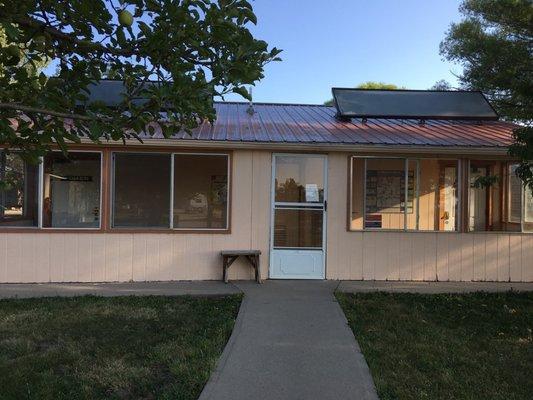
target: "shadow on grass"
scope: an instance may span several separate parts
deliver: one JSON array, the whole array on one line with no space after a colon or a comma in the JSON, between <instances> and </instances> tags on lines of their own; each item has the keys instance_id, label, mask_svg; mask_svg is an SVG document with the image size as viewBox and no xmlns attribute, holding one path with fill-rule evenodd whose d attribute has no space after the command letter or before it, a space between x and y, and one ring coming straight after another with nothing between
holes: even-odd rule
<instances>
[{"instance_id":1,"label":"shadow on grass","mask_svg":"<svg viewBox=\"0 0 533 400\"><path fill-rule=\"evenodd\" d=\"M530 399L533 392L533 293L520 293L512 292L492 294L484 293L431 295L377 293L335 294L359 343L373 375L380 399Z\"/></svg>"},{"instance_id":2,"label":"shadow on grass","mask_svg":"<svg viewBox=\"0 0 533 400\"><path fill-rule=\"evenodd\" d=\"M197 399L230 336L241 301L241 295L224 297L117 297L113 298L91 297L0 300L0 399Z\"/></svg>"}]
</instances>

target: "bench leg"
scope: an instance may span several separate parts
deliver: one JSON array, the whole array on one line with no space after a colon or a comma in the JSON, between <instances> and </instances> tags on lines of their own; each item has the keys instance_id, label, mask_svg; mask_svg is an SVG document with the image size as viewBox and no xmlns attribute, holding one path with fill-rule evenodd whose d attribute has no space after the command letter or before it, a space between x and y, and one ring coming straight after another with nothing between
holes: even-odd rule
<instances>
[{"instance_id":1,"label":"bench leg","mask_svg":"<svg viewBox=\"0 0 533 400\"><path fill-rule=\"evenodd\" d=\"M227 256L223 256L223 280L226 284L229 280L228 275L228 270L231 265L238 257L239 256L233 257Z\"/></svg>"},{"instance_id":2,"label":"bench leg","mask_svg":"<svg viewBox=\"0 0 533 400\"><path fill-rule=\"evenodd\" d=\"M254 256L254 262L255 274L255 278L256 282L260 284L262 283L261 278L260 264L260 260L259 256Z\"/></svg>"},{"instance_id":3,"label":"bench leg","mask_svg":"<svg viewBox=\"0 0 533 400\"><path fill-rule=\"evenodd\" d=\"M228 269L227 263L227 259L224 255L223 257L223 277L222 279L224 283L228 283L227 269Z\"/></svg>"}]
</instances>

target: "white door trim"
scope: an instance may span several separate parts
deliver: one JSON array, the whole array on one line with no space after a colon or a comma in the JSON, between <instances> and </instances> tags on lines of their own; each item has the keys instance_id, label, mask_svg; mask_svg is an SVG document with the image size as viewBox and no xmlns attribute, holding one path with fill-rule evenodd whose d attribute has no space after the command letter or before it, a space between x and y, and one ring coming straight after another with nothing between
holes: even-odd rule
<instances>
[{"instance_id":1,"label":"white door trim","mask_svg":"<svg viewBox=\"0 0 533 400\"><path fill-rule=\"evenodd\" d=\"M273 269L274 251L283 249L274 249L274 223L276 206L282 206L283 209L299 209L322 210L322 246L320 249L316 248L297 248L292 250L301 254L307 254L313 251L321 251L322 255L321 270L320 276L312 279L326 279L327 233L327 212L328 190L328 158L327 154L305 153L272 153L271 166L271 184L270 207L270 225L269 248L269 279L302 279L298 276L292 276L282 277L273 275ZM305 203L275 202L276 159L282 156L293 157L300 157L305 158L314 157L323 159L323 177L324 181L323 203ZM304 277L303 279L310 279Z\"/></svg>"}]
</instances>

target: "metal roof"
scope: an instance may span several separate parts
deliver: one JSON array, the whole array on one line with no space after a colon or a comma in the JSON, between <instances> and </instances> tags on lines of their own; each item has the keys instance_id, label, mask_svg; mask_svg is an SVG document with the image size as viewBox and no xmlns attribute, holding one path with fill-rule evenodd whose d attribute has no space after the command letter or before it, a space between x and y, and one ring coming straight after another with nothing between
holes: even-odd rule
<instances>
[{"instance_id":1,"label":"metal roof","mask_svg":"<svg viewBox=\"0 0 533 400\"><path fill-rule=\"evenodd\" d=\"M517 125L501 121L439 120L426 119L423 124L420 120L410 119L372 118L365 119L355 118L350 121L340 121L335 118L336 111L335 107L316 105L258 103L253 105L254 112L251 116L247 111L249 103L220 102L215 104L217 119L213 124L203 123L190 134L182 132L171 138L176 140L209 141L307 144L366 145L403 145L449 147L480 147L499 148L509 146L512 142L512 131ZM153 138L161 138L160 134Z\"/></svg>"}]
</instances>

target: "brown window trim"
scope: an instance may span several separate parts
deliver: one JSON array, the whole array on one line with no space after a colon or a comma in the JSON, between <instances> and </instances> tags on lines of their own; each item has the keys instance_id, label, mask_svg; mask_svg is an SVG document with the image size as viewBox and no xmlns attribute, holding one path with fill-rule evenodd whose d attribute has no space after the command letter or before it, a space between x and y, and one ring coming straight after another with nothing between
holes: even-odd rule
<instances>
[{"instance_id":1,"label":"brown window trim","mask_svg":"<svg viewBox=\"0 0 533 400\"><path fill-rule=\"evenodd\" d=\"M0 233L36 233L40 234L51 233L63 234L68 233L76 233L97 234L101 233L124 234L140 233L153 234L219 234L226 235L232 233L233 178L233 150L194 148L178 148L171 146L162 146L145 148L141 146L129 147L118 145L102 146L89 144L87 145L73 145L69 147L69 151L97 151L102 153L101 190L101 201L102 207L100 228L71 228L31 227L0 227ZM203 153L226 154L229 159L228 176L229 180L228 189L228 224L226 229L187 229L157 228L111 228L111 197L112 165L111 158L113 152L146 153ZM53 146L52 150L57 150L58 146Z\"/></svg>"},{"instance_id":2,"label":"brown window trim","mask_svg":"<svg viewBox=\"0 0 533 400\"><path fill-rule=\"evenodd\" d=\"M457 156L457 158L453 158L446 154L431 156L423 154L393 155L389 153L349 153L347 157L347 186L346 231L355 233L376 232L410 233L433 234L458 234L462 233L477 234L495 234L526 235L532 235L533 231L468 231L469 219L469 187L470 165L470 161L481 161L485 164L494 164L500 161L503 166L517 162L508 158L503 158L495 156L486 156L480 155L479 157L465 156ZM459 197L460 205L459 203L460 215L457 230L453 231L421 230L387 229L351 229L351 196L352 184L351 179L352 157L378 157L389 158L394 157L401 158L424 159L436 159L444 161L456 161L459 168L460 190ZM508 201L505 195L506 201L500 201L500 215L503 217L505 210L504 203ZM503 179L508 179L504 170Z\"/></svg>"},{"instance_id":3,"label":"brown window trim","mask_svg":"<svg viewBox=\"0 0 533 400\"><path fill-rule=\"evenodd\" d=\"M352 194L352 158L391 158L416 160L427 159L434 159L446 164L457 166L458 170L458 176L463 187L465 183L464 177L459 174L465 170L463 164L465 159L460 157L455 158L445 155L438 155L433 156L416 154L398 155L389 153L369 154L349 153L347 159L347 188L346 227L346 231L355 233L370 232L408 233L421 233L428 234L432 233L443 234L457 234L463 232L464 223L458 219L458 225L456 230L452 231L428 230L406 229L393 229L371 228L351 229L351 216L352 212L351 208ZM464 204L463 198L465 190L461 187L459 193L459 199L460 203L458 209L461 213L463 219L465 215L463 208Z\"/></svg>"}]
</instances>

